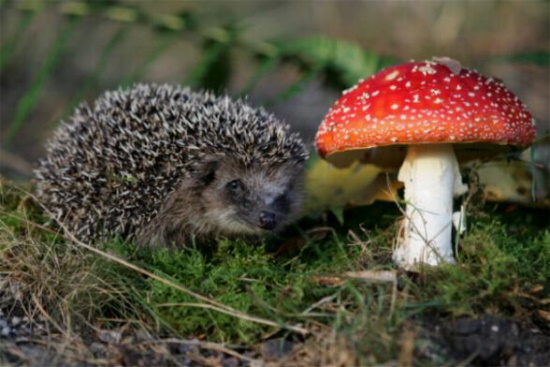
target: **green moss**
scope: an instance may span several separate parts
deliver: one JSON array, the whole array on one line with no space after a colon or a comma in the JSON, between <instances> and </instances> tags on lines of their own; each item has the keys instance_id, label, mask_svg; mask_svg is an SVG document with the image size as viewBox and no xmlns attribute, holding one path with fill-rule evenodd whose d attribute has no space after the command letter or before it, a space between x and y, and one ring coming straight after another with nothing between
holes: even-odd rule
<instances>
[{"instance_id":1,"label":"green moss","mask_svg":"<svg viewBox=\"0 0 550 367\"><path fill-rule=\"evenodd\" d=\"M446 312L457 315L464 314L474 315L482 312L512 314L521 309L521 299L523 292L537 285L545 287L541 296L550 294L550 231L535 227L527 231L522 231L521 235L516 235L499 219L503 215L493 212L489 219L478 218L471 227L468 234L462 239L459 247L458 266L446 266L436 269L426 269L424 283L415 287L415 296L422 301L435 300L439 311Z\"/></svg>"},{"instance_id":2,"label":"green moss","mask_svg":"<svg viewBox=\"0 0 550 367\"><path fill-rule=\"evenodd\" d=\"M137 253L140 262L156 273L201 294L208 296L223 304L243 312L277 321L287 321L287 315L298 313L321 292L311 281L312 271L307 271L300 262L290 262L274 258L266 252L264 245L252 245L239 241L221 241L214 253L209 254L196 249L145 251ZM148 280L148 288L143 294L149 306L164 323L168 324L181 335L207 335L210 340L236 341L249 341L268 331L270 327L262 327L252 322L240 319L214 311L190 296L154 280Z\"/></svg>"},{"instance_id":3,"label":"green moss","mask_svg":"<svg viewBox=\"0 0 550 367\"><path fill-rule=\"evenodd\" d=\"M258 244L225 240L205 250L193 247L177 250L144 248L116 239L105 244L102 248L160 276L239 311L279 323L298 324L313 330L331 330L334 345L344 349L360 364L373 364L396 359L405 334L421 327L419 319L490 313L526 319L537 306L537 301L550 297L550 229L536 209L508 212L499 207L487 208L471 218L469 231L459 242L458 266L443 266L437 269L424 269L418 276L397 272L396 283L374 283L359 279L351 280L342 276L348 271L392 269L391 250L399 214L394 205L378 204L344 213L344 224L329 218L322 228L334 228L327 231L312 231L311 237L303 233L317 224L310 219L299 226L304 232L291 231L290 236ZM89 321L101 319L138 320L149 328L159 325L166 331L185 337L197 337L211 341L252 344L277 329L225 314L179 290L68 243L60 235L54 225L21 190L2 186L0 225L3 231L0 240L2 270L28 282L23 288L28 295L39 295L49 313L62 321L71 313ZM316 353L328 353L332 349L315 343L311 348L321 348ZM433 361L444 362L444 357L435 356ZM2 302L9 301L5 292ZM528 293L537 287L537 293Z\"/></svg>"}]
</instances>

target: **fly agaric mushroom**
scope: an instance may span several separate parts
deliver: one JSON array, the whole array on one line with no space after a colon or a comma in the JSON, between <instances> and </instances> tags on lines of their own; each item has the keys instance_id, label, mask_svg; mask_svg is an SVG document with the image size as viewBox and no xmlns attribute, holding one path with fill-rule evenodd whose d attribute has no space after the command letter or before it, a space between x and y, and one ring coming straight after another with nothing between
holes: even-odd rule
<instances>
[{"instance_id":1,"label":"fly agaric mushroom","mask_svg":"<svg viewBox=\"0 0 550 367\"><path fill-rule=\"evenodd\" d=\"M390 161L402 162L397 178L404 183L406 208L402 234L398 237L393 259L401 267L412 271L420 263L435 265L445 262L454 263L452 236L453 197L465 193L468 187L463 184L458 162L493 155L514 147L530 146L535 137L534 120L524 104L497 79L488 78L474 71L464 68L456 61L445 57L431 61L406 63L388 68L364 80L345 92L329 111L319 128L316 138L316 146L321 156L336 165L344 165L355 159L386 166Z\"/></svg>"}]
</instances>

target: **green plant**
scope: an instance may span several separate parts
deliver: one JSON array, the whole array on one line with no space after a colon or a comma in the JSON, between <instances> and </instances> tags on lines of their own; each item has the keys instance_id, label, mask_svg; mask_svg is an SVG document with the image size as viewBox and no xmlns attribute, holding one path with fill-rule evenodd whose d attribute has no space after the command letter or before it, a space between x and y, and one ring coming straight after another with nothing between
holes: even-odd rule
<instances>
[{"instance_id":1,"label":"green plant","mask_svg":"<svg viewBox=\"0 0 550 367\"><path fill-rule=\"evenodd\" d=\"M200 15L189 12L173 15L154 15L144 11L135 4L112 4L108 2L83 1L66 3L44 2L3 5L19 8L21 14L17 29L7 40L0 55L0 70L6 70L23 33L27 31L37 13L58 13L63 15L63 22L38 73L17 105L16 112L3 139L4 144L9 145L22 127L25 121L36 107L45 83L61 65L61 60L67 52L67 45L87 17L100 17L116 25L117 29L98 52L98 61L91 73L87 75L71 102L65 107L65 115L69 113L93 87L112 58L115 50L123 44L135 27L147 27L156 32L156 46L147 54L141 57L142 61L135 70L131 70L113 84L127 85L142 78L149 68L171 47L179 42L190 43L199 49L200 57L197 64L181 79L182 84L218 91L224 89L234 69L234 58L237 51L256 61L259 67L246 83L240 94L245 95L252 91L264 75L283 64L298 68L303 76L266 104L275 103L289 98L302 90L304 82L318 76L337 88L346 88L359 78L368 76L389 63L390 59L365 50L356 45L327 38L315 37L293 41L281 40L270 42L249 42L244 35L245 28L237 23L213 27L200 19Z\"/></svg>"},{"instance_id":2,"label":"green plant","mask_svg":"<svg viewBox=\"0 0 550 367\"><path fill-rule=\"evenodd\" d=\"M255 353L256 344L275 335L296 342L296 350L287 357L311 365L347 364L354 365L415 362L430 364L447 364L455 362L441 348L420 357L412 354L435 341L423 335L434 319L449 322L459 317L492 314L540 324L547 322L550 293L550 231L546 214L535 209L511 210L505 206L480 206L458 248L459 266L424 270L418 276L395 271L391 261L391 249L400 213L393 204L379 204L348 210L336 208L322 219L306 218L284 236L265 243L253 244L240 241L222 241L212 249L187 248L174 251L143 249L116 239L90 248L71 242L71 237L54 223L23 189L1 179L0 184L0 306L35 317L41 314L56 333L72 336L81 333L95 334L101 328L144 330L153 333L156 343L161 336L198 339L205 343L230 343L214 346L239 355L236 351ZM16 70L17 51L41 14L61 14L60 23L34 78L25 85L1 142L13 145L46 91L45 86L60 70L86 20L100 17L114 29L96 51L97 59L70 100L58 109L68 114L80 100L96 92L102 76L136 28L153 32L153 47L140 57L136 67L117 74L111 84L123 86L147 78L148 72L173 48L183 44L198 51L197 61L179 81L197 88L224 90L237 69L239 52L254 66L236 94L243 96L253 92L263 79L285 67L297 72L282 91L266 98L264 104L276 103L295 96L311 79L318 78L331 88L344 89L395 60L349 42L321 37L259 41L246 38L247 27L237 21L215 25L204 14L191 10L178 14L153 14L132 3L79 1L75 2L28 2L2 1L0 7L18 14L15 30L3 37L0 55L0 72ZM489 62L517 62L547 65L547 50L493 58ZM91 347L82 343L77 347L90 353ZM388 277L381 281L375 276L381 272ZM0 345L0 361L5 350Z\"/></svg>"}]
</instances>

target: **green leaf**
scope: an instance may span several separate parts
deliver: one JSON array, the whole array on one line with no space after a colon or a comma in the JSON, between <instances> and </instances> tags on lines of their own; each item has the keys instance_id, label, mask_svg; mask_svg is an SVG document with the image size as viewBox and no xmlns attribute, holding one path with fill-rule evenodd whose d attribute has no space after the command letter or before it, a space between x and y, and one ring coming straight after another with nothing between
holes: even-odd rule
<instances>
[{"instance_id":1,"label":"green leaf","mask_svg":"<svg viewBox=\"0 0 550 367\"><path fill-rule=\"evenodd\" d=\"M550 64L550 52L546 50L537 50L531 51L517 53L509 55L501 56L495 58L494 61L501 61L517 63L527 63L532 64L543 67L548 67Z\"/></svg>"},{"instance_id":2,"label":"green leaf","mask_svg":"<svg viewBox=\"0 0 550 367\"><path fill-rule=\"evenodd\" d=\"M193 14L187 11L184 11L177 14L171 14L167 15L157 16L152 19L153 25L154 23L154 28L157 32L171 34L185 30L193 30L196 26L196 20ZM147 18L147 13L142 16Z\"/></svg>"},{"instance_id":3,"label":"green leaf","mask_svg":"<svg viewBox=\"0 0 550 367\"><path fill-rule=\"evenodd\" d=\"M346 88L356 83L359 79L367 77L375 73L382 68L391 64L395 61L387 57L380 56L373 52L366 50L355 44L325 37L313 37L295 41L286 41L276 42L279 48L280 55L292 61L296 61L307 68L314 67L319 67L327 73L328 81L336 84L342 88Z\"/></svg>"},{"instance_id":4,"label":"green leaf","mask_svg":"<svg viewBox=\"0 0 550 367\"><path fill-rule=\"evenodd\" d=\"M197 87L201 87L208 90L217 91L224 88L227 84L231 75L231 50L237 37L237 33L234 29L228 28L226 36L222 39L209 39L204 42L202 56L201 60L182 82L182 84Z\"/></svg>"},{"instance_id":5,"label":"green leaf","mask_svg":"<svg viewBox=\"0 0 550 367\"><path fill-rule=\"evenodd\" d=\"M342 225L344 224L344 209L342 208L331 208L330 211L336 218L341 226Z\"/></svg>"}]
</instances>

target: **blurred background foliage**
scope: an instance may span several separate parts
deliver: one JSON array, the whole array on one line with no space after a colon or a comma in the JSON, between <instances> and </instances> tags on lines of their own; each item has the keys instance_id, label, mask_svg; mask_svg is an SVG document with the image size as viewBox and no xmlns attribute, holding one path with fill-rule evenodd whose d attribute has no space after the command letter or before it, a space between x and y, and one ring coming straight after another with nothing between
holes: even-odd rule
<instances>
[{"instance_id":1,"label":"blurred background foliage","mask_svg":"<svg viewBox=\"0 0 550 367\"><path fill-rule=\"evenodd\" d=\"M537 119L539 136L547 136L550 129L549 92L550 6L548 1L423 1L413 2L391 1L333 1L313 2L244 1L53 1L0 0L0 145L1 173L12 178L30 178L33 163L44 153L43 144L62 118L68 115L81 100L91 101L103 90L131 84L136 81L178 83L248 98L253 105L262 105L290 123L311 143L318 124L341 91L389 64L412 59L429 59L433 56L448 56L460 60L462 64L499 78L526 103ZM541 142L536 158L544 164L550 161L548 143Z\"/></svg>"}]
</instances>

